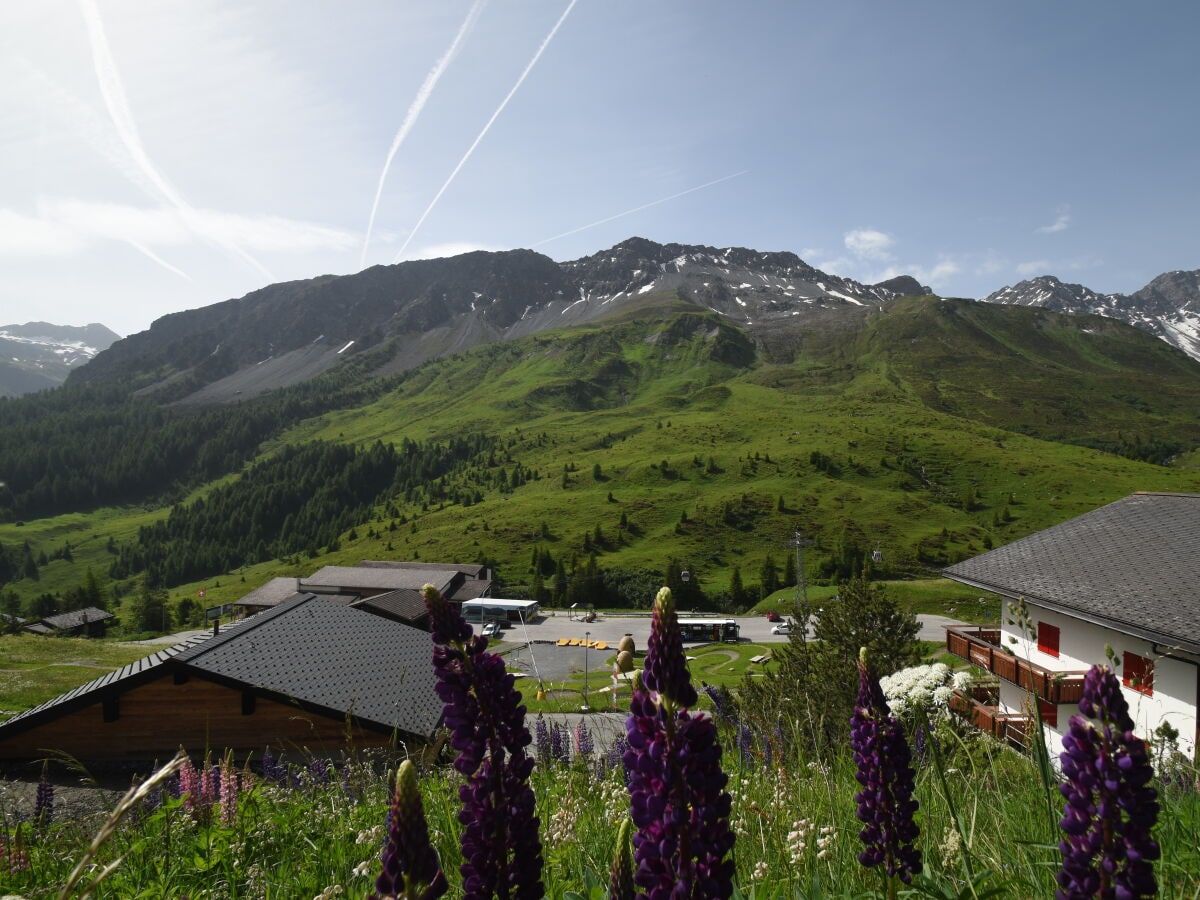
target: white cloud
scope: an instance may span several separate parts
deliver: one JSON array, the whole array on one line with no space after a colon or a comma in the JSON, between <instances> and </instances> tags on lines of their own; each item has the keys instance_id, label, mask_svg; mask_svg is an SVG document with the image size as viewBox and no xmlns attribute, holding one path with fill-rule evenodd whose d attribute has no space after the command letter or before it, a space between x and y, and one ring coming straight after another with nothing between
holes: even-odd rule
<instances>
[{"instance_id":1,"label":"white cloud","mask_svg":"<svg viewBox=\"0 0 1200 900\"><path fill-rule=\"evenodd\" d=\"M0 256L23 257L37 257L69 255L82 247L84 243L75 231L60 223L26 215L12 210L0 208Z\"/></svg>"},{"instance_id":2,"label":"white cloud","mask_svg":"<svg viewBox=\"0 0 1200 900\"><path fill-rule=\"evenodd\" d=\"M960 265L951 259L943 258L930 267L918 265L893 265L888 267L877 276L871 279L872 284L901 275L910 275L921 283L935 287L961 271Z\"/></svg>"},{"instance_id":3,"label":"white cloud","mask_svg":"<svg viewBox=\"0 0 1200 900\"><path fill-rule=\"evenodd\" d=\"M1035 229L1037 233L1049 234L1058 233L1066 230L1070 226L1071 217L1067 208L1061 207L1058 211L1058 216L1052 224L1041 226Z\"/></svg>"},{"instance_id":4,"label":"white cloud","mask_svg":"<svg viewBox=\"0 0 1200 900\"><path fill-rule=\"evenodd\" d=\"M890 235L872 228L861 228L847 232L844 236L845 247L857 258L876 261L889 261L894 258L890 248L894 245L894 240Z\"/></svg>"},{"instance_id":5,"label":"white cloud","mask_svg":"<svg viewBox=\"0 0 1200 900\"><path fill-rule=\"evenodd\" d=\"M170 207L140 207L123 204L97 203L74 199L56 199L41 201L36 218L11 210L0 209L0 251L12 255L70 254L93 239L129 242L145 252L145 248L191 244L197 238L221 245L233 243L261 252L280 253L305 253L321 250L343 251L354 246L360 238L350 231L276 216L256 216L193 208L187 214Z\"/></svg>"},{"instance_id":6,"label":"white cloud","mask_svg":"<svg viewBox=\"0 0 1200 900\"><path fill-rule=\"evenodd\" d=\"M1016 271L1023 276L1028 276L1047 273L1051 268L1051 264L1048 260L1043 259L1016 264Z\"/></svg>"}]
</instances>

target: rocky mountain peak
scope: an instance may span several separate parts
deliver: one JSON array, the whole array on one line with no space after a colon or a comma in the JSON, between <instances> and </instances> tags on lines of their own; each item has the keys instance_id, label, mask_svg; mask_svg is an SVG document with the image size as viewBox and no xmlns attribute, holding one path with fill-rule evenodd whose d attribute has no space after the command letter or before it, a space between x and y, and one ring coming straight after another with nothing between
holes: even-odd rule
<instances>
[{"instance_id":1,"label":"rocky mountain peak","mask_svg":"<svg viewBox=\"0 0 1200 900\"><path fill-rule=\"evenodd\" d=\"M1075 314L1096 314L1119 320L1148 332L1175 346L1194 358L1200 359L1200 270L1168 272L1157 277L1144 287L1130 295L1117 293L1102 295L1082 285L1063 282L1051 275L1041 276L1002 289L986 297L984 301L1013 305L1037 306L1059 312Z\"/></svg>"}]
</instances>

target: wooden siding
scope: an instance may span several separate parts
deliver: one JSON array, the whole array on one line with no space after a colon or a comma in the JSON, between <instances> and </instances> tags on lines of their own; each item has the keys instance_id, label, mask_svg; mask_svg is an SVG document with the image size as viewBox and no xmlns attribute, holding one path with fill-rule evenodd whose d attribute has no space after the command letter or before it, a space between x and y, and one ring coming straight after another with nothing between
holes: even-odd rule
<instances>
[{"instance_id":1,"label":"wooden siding","mask_svg":"<svg viewBox=\"0 0 1200 900\"><path fill-rule=\"evenodd\" d=\"M191 676L179 685L169 673L159 679L105 699L97 695L95 703L0 741L0 759L36 759L53 750L86 760L146 760L170 758L181 745L197 756L210 749L215 755L228 748L238 753L260 753L267 745L276 750L303 748L317 752L333 751L347 746L347 724L343 720L326 717L295 706L259 697L244 703L244 691ZM355 747L388 745L391 736L355 728L349 737Z\"/></svg>"}]
</instances>

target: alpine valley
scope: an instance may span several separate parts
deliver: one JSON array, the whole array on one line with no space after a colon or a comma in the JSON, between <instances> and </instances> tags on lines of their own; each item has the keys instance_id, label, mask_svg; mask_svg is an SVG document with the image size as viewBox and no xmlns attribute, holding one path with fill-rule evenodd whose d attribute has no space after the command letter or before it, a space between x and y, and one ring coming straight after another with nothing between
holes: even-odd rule
<instances>
[{"instance_id":1,"label":"alpine valley","mask_svg":"<svg viewBox=\"0 0 1200 900\"><path fill-rule=\"evenodd\" d=\"M167 591L175 606L203 587L209 604L235 599L271 577L374 558L494 564L505 596L568 590L590 603L634 602L673 563L688 568L712 605L728 605L731 583L769 586L797 532L814 542L806 557L809 581L834 580L873 565L875 577L914 578L1136 491L1200 491L1200 272L1169 272L1134 294L1104 296L1046 277L1003 289L982 302L938 297L906 275L871 286L821 272L792 254L665 244L634 238L591 256L561 264L532 251L478 252L268 286L239 299L166 316L72 369L62 388L0 400L0 575L5 613L101 597L112 607L144 584Z\"/></svg>"}]
</instances>

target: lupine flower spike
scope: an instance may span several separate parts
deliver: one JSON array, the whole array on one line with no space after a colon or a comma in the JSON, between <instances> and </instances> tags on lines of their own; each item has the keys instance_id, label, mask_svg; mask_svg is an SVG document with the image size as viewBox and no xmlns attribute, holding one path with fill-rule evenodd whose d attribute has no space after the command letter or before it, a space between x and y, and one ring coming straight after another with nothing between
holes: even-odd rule
<instances>
[{"instance_id":1,"label":"lupine flower spike","mask_svg":"<svg viewBox=\"0 0 1200 900\"><path fill-rule=\"evenodd\" d=\"M393 804L388 819L388 831L380 875L376 880L376 892L368 900L434 900L446 893L448 886L435 849L431 846L415 766L406 759L397 770Z\"/></svg>"},{"instance_id":2,"label":"lupine flower spike","mask_svg":"<svg viewBox=\"0 0 1200 900\"><path fill-rule=\"evenodd\" d=\"M618 831L616 847L614 851L610 877L608 900L634 900L636 895L634 883L630 839L631 821L624 817Z\"/></svg>"},{"instance_id":3,"label":"lupine flower spike","mask_svg":"<svg viewBox=\"0 0 1200 900\"><path fill-rule=\"evenodd\" d=\"M895 876L906 884L922 869L921 852L914 848L919 831L913 817L919 805L913 798L914 778L910 752L902 724L890 714L877 677L869 668L864 647L859 658L859 689L851 722L851 744L857 766L856 777L862 788L856 796L858 818L865 824L859 835L866 847L859 857L860 864L869 867L883 865L889 878L889 896L895 896Z\"/></svg>"},{"instance_id":4,"label":"lupine flower spike","mask_svg":"<svg viewBox=\"0 0 1200 900\"><path fill-rule=\"evenodd\" d=\"M665 587L656 597L643 675L634 691L626 724L628 747L623 757L631 799L631 819L638 830L633 839L636 867L634 881L650 900L673 898L729 898L732 893L733 864L727 857L735 841L729 822L731 796L724 789L728 780L720 765L721 750L712 718L688 710L698 702L686 665L673 599Z\"/></svg>"},{"instance_id":5,"label":"lupine flower spike","mask_svg":"<svg viewBox=\"0 0 1200 900\"><path fill-rule=\"evenodd\" d=\"M43 764L42 772L37 785L34 812L34 821L39 828L47 828L52 821L54 816L54 788L49 780L48 771L48 761Z\"/></svg>"},{"instance_id":6,"label":"lupine flower spike","mask_svg":"<svg viewBox=\"0 0 1200 900\"><path fill-rule=\"evenodd\" d=\"M527 783L535 762L526 750L532 739L524 723L526 710L501 657L486 651L487 638L473 634L470 626L433 586L426 584L423 593L432 618L433 658L438 694L444 704L444 723L451 733L450 744L459 753L453 764L467 779L459 792L462 805L458 820L465 827L461 835L463 896L468 899L543 898L542 853L534 794Z\"/></svg>"},{"instance_id":7,"label":"lupine flower spike","mask_svg":"<svg viewBox=\"0 0 1200 900\"><path fill-rule=\"evenodd\" d=\"M1066 837L1059 843L1063 861L1057 877L1059 900L1100 897L1135 898L1154 896L1157 888L1151 861L1159 858L1161 848L1151 836L1159 809L1156 792L1149 784L1153 774L1145 742L1133 735L1133 724L1119 681L1108 666L1093 666L1085 677L1079 715L1071 716L1069 731L1063 738L1061 793L1066 801L1061 825Z\"/></svg>"}]
</instances>

